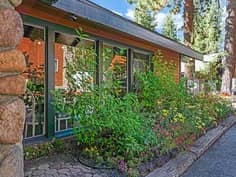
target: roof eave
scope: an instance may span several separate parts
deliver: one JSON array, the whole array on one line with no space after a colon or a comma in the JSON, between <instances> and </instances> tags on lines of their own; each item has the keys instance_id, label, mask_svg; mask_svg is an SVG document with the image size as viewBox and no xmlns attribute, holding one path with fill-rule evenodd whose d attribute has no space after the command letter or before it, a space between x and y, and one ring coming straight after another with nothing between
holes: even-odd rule
<instances>
[{"instance_id":1,"label":"roof eave","mask_svg":"<svg viewBox=\"0 0 236 177\"><path fill-rule=\"evenodd\" d=\"M75 15L90 21L116 30L136 37L147 41L155 44L162 47L167 48L174 51L194 59L203 60L203 55L200 53L182 44L165 37L155 32L149 30L135 23L108 10L94 4L88 1L85 2L80 0L59 0L51 5L56 8Z\"/></svg>"}]
</instances>

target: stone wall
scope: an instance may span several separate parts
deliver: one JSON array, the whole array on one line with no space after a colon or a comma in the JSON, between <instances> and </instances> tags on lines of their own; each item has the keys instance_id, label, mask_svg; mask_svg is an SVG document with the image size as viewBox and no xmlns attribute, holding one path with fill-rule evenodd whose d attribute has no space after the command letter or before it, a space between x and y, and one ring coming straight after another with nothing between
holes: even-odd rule
<instances>
[{"instance_id":1,"label":"stone wall","mask_svg":"<svg viewBox=\"0 0 236 177\"><path fill-rule=\"evenodd\" d=\"M26 82L24 78L20 75L25 69L26 65L24 55L19 51L16 48L23 36L23 23L21 17L17 11L15 11L15 7L21 4L22 0L0 0L0 177L24 177L23 162L23 158L22 137L24 124L25 114L25 106L23 101L19 97L25 92Z\"/></svg>"}]
</instances>

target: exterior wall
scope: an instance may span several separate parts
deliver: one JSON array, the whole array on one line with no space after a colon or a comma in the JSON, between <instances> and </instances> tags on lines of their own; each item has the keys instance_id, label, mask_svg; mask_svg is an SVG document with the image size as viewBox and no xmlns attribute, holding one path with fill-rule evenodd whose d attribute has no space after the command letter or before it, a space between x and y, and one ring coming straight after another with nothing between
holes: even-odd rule
<instances>
[{"instance_id":1,"label":"exterior wall","mask_svg":"<svg viewBox=\"0 0 236 177\"><path fill-rule=\"evenodd\" d=\"M173 60L176 65L176 80L178 81L180 77L180 54L169 49L158 46L147 41L142 40L138 38L110 29L100 25L96 24L89 23L83 19L79 19L75 22L70 20L70 16L64 12L48 6L44 4L30 0L24 0L23 4L18 8L18 11L23 14L27 15L57 24L66 26L73 29L78 29L80 26L86 32L93 36L102 38L116 42L126 45L154 52L154 54L157 50L161 50L165 60L170 61L168 60Z\"/></svg>"},{"instance_id":2,"label":"exterior wall","mask_svg":"<svg viewBox=\"0 0 236 177\"><path fill-rule=\"evenodd\" d=\"M47 66L46 71L47 76L45 84L45 117L49 123L46 127L47 137L52 137L56 135L55 126L55 114L52 105L47 103L49 103L52 101L52 95L50 94L50 90L54 90L55 86L58 87L63 87L65 84L63 79L64 73L64 63L65 65L64 56L63 45L54 43L54 39L55 29L64 33L70 28L73 33L73 29L77 29L81 27L85 33L88 33L95 41L96 39L107 43L125 46L128 48L136 50L144 51L155 54L157 51L161 51L165 61L169 61L173 62L176 66L175 73L177 83L180 77L180 54L169 49L161 47L147 41L122 33L117 30L113 30L109 28L80 19L76 21L71 21L69 15L61 11L43 4L39 1L31 0L24 0L23 4L17 10L23 15L31 16L35 18L27 18L27 23L32 22L35 26L48 27L48 32L46 32L47 40L43 41L36 40L32 40L25 38L21 41L21 43L17 48L25 52L25 54L29 56L29 61L37 65L42 65L44 62ZM58 70L54 71L53 63L55 65L55 59L58 61L57 66ZM131 80L133 79L128 79L128 86L131 86ZM47 45L47 52L43 50L45 50L45 42ZM102 47L102 43L99 42L96 44ZM55 84L53 76L55 73ZM63 29L63 26L68 27Z\"/></svg>"},{"instance_id":3,"label":"exterior wall","mask_svg":"<svg viewBox=\"0 0 236 177\"><path fill-rule=\"evenodd\" d=\"M172 51L167 49L163 49L162 51L161 49L164 59L165 60L169 62L173 62L175 64L176 68L175 72L175 76L177 83L180 79L180 73L181 65L180 67L181 63L180 54L176 53L177 52L172 52Z\"/></svg>"}]
</instances>

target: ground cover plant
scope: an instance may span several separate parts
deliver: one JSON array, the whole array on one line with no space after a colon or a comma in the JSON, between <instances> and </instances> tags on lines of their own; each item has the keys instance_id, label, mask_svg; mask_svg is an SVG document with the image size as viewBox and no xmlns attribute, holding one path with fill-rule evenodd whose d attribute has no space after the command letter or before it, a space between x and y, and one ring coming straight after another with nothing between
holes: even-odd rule
<instances>
[{"instance_id":1,"label":"ground cover plant","mask_svg":"<svg viewBox=\"0 0 236 177\"><path fill-rule=\"evenodd\" d=\"M179 151L188 148L195 139L206 132L210 128L214 127L224 118L231 113L231 107L228 102L217 96L206 94L192 95L185 86L185 79L177 82L174 73L175 64L169 62L165 62L159 51L153 58L153 65L154 71L140 72L135 73L136 80L134 92L125 94L121 94L121 81L112 79L105 82L99 87L92 86L86 78L83 83L87 88L80 92L76 88L76 83L73 79L69 80L73 90L63 91L58 90L54 93L55 97L55 107L58 111L73 117L74 130L81 152L98 163L104 163L117 166L121 172L126 173L130 176L138 176L142 175L137 170L140 163L144 162L175 150ZM87 54L83 57L93 56L88 54L89 52L93 53L93 49L86 49L86 52L80 52L80 59L84 53ZM112 70L108 73L110 78L114 78L114 71L118 71L120 66L115 66L118 68ZM78 69L79 66L73 67L77 63L71 63L69 68ZM70 69L69 73L74 73Z\"/></svg>"}]
</instances>

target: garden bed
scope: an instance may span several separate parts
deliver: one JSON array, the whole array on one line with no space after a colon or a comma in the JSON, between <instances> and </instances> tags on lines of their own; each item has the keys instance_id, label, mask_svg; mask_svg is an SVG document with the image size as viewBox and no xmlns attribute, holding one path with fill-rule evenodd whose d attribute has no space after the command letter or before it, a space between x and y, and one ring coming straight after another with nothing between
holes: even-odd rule
<instances>
[{"instance_id":1,"label":"garden bed","mask_svg":"<svg viewBox=\"0 0 236 177\"><path fill-rule=\"evenodd\" d=\"M229 115L232 111L231 103L218 96L204 93L197 95L192 94L186 86L184 80L176 82L173 72L174 64L162 62L162 57L160 55L153 57L154 71L140 72L135 73L135 85L132 93L123 94L122 85L122 81L111 79L118 76L111 72L111 75L106 78L112 78L99 87L91 87L87 85L85 93L73 94L77 84L73 82L69 83L73 86L69 96L66 92L55 91L55 107L58 112L62 112L74 118L73 121L74 127L73 132L77 139L77 143L79 150L85 158L80 159L82 163L99 168L99 163L101 168L109 168L114 167L119 170L122 174L133 177L145 175L151 171L155 166L159 166L170 159L178 152L188 149L197 138L204 134L210 129L215 127ZM78 150L75 155L78 159ZM83 82L86 86L87 81ZM118 66L117 71L120 71Z\"/></svg>"},{"instance_id":2,"label":"garden bed","mask_svg":"<svg viewBox=\"0 0 236 177\"><path fill-rule=\"evenodd\" d=\"M76 168L78 173L82 176L86 176L88 174L95 174L100 175L103 177L127 177L127 174L123 173L119 170L117 166L110 168L110 165L106 164L101 165L92 159L86 158L81 159L78 155L80 151L74 140L72 141L65 141L57 140L57 142L45 143L38 145L29 146L25 148L25 176L30 176L40 174L38 175L50 173L49 171L53 171L55 175L56 173L60 175L64 173L71 176L76 175L69 172ZM167 162L176 156L177 151L173 151L173 152L153 158L141 163L133 169L129 171L130 175L132 172L139 175L139 177L143 177L158 167L162 166ZM61 144L59 148L56 152L55 149L58 144Z\"/></svg>"},{"instance_id":3,"label":"garden bed","mask_svg":"<svg viewBox=\"0 0 236 177\"><path fill-rule=\"evenodd\" d=\"M127 177L127 175L123 173L116 167L108 169L107 166L100 166L100 164L88 158L83 160L83 164L78 158L78 154L81 149L79 149L74 138L73 140L67 141L57 140L56 142L46 143L39 145L29 146L25 148L25 155L28 154L29 155L24 157L29 159L25 160L25 176L56 175L63 175L74 176L78 175L82 176L111 177ZM217 127L209 130L206 134L202 136L189 148L189 152L181 152L174 150L170 153L164 155L160 155L146 160L145 162L141 162L138 166L134 167L133 171L129 171L129 176L143 177L148 175L151 176L157 176L165 174L166 177L172 176L168 173L175 174L181 174L213 144L217 139L233 125L236 123L236 116L231 116L224 121L220 123ZM175 172L167 170L169 169L176 170ZM54 148L58 148L56 152ZM41 155L38 155L40 151Z\"/></svg>"}]
</instances>

